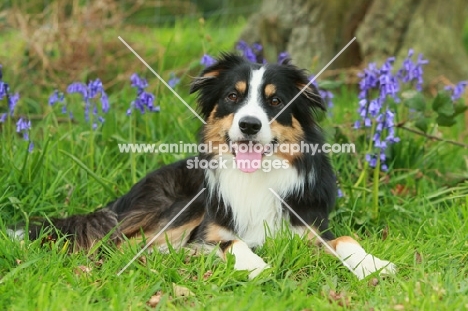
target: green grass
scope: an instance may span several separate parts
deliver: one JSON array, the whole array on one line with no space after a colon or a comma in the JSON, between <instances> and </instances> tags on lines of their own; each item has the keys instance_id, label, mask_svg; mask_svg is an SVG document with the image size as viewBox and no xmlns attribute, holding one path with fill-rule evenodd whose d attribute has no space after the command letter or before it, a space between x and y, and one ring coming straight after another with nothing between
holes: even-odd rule
<instances>
[{"instance_id":1,"label":"green grass","mask_svg":"<svg viewBox=\"0 0 468 311\"><path fill-rule=\"evenodd\" d=\"M378 193L379 213L376 218L372 213L372 179L366 180L366 187L353 187L361 171L363 156L359 133L345 126L340 128L349 140L357 143L357 155L333 155L332 159L346 197L339 199L331 220L332 230L338 235L355 235L369 252L396 263L399 269L397 276L382 279L378 276L360 281L334 258L308 245L298 237L290 238L288 234L269 240L258 252L273 268L252 281L247 281L247 272L233 270L233 257L224 263L214 254L192 257L184 250L172 250L167 254L145 254L145 261L136 261L121 276L116 275L139 250L128 245L120 249L105 246L101 254L67 253L68 246L64 239L52 244L36 241L12 241L4 235L7 226L34 216L63 217L78 213L87 213L126 192L136 180L163 164L188 156L188 154L120 154L117 147L119 142L195 142L200 123L136 58L129 58L125 65L145 74L161 108L161 113L126 116L125 112L135 92L127 85L117 85L109 90L112 107L102 128L95 131L83 119L82 105L77 97L70 99L69 106L76 116L77 123L65 122L59 108L47 106L47 98L53 89L29 85L27 78L15 77L4 62L5 81L12 77L11 89L21 91L20 112L29 116L44 115L43 119L34 121L31 137L36 146L32 154L27 151L27 143L14 132L14 123L0 125L0 178L0 310L145 310L150 297L159 291L163 294L157 308L175 310L336 310L342 308L357 310L394 310L403 306L405 310L459 310L468 308L468 260L467 256L468 220L468 184L454 182L450 174L467 175L466 152L446 144L427 141L404 132L399 133L402 140L393 150L392 163L394 170L381 174ZM142 35L138 31L116 34L110 30L106 38L114 41L119 34L131 44L138 44L142 58L161 52L158 47L164 47L163 57L151 65L167 79L172 70L184 79L176 89L193 107L195 99L188 94L188 83L200 68L198 61L205 51L213 54L231 48L241 29L242 20L233 26L221 28L208 24L203 31L198 24L179 23L173 28L149 30ZM355 91L343 88L336 93L335 106L323 124L330 142L339 138L334 127L354 122L357 104ZM174 289L174 284L188 288L195 296L179 297ZM444 131L448 137L457 138L460 127ZM342 295L343 299L331 299L331 290ZM78 267L86 267L91 270L85 273Z\"/></svg>"}]
</instances>

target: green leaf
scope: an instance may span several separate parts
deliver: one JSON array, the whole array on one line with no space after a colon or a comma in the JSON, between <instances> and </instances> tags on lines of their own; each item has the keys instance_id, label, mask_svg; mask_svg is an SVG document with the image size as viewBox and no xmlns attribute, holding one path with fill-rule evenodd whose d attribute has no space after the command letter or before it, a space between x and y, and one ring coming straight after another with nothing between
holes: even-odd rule
<instances>
[{"instance_id":1,"label":"green leaf","mask_svg":"<svg viewBox=\"0 0 468 311\"><path fill-rule=\"evenodd\" d=\"M450 127L457 123L455 121L453 116L447 116L443 114L439 114L437 118L436 117L436 122L441 126L446 127Z\"/></svg>"},{"instance_id":2,"label":"green leaf","mask_svg":"<svg viewBox=\"0 0 468 311\"><path fill-rule=\"evenodd\" d=\"M437 112L440 115L451 116L455 113L454 106L449 94L446 92L439 92L435 98L432 104L432 106L433 110Z\"/></svg>"},{"instance_id":3,"label":"green leaf","mask_svg":"<svg viewBox=\"0 0 468 311\"><path fill-rule=\"evenodd\" d=\"M324 80L317 82L319 87L320 88L326 90L332 90L337 88L343 85L343 82L339 81L325 80Z\"/></svg>"},{"instance_id":4,"label":"green leaf","mask_svg":"<svg viewBox=\"0 0 468 311\"><path fill-rule=\"evenodd\" d=\"M423 116L421 116L415 121L414 126L420 130L425 133L427 133L428 127L428 123L429 125L428 119Z\"/></svg>"},{"instance_id":5,"label":"green leaf","mask_svg":"<svg viewBox=\"0 0 468 311\"><path fill-rule=\"evenodd\" d=\"M405 101L405 105L410 108L420 112L424 112L426 108L426 103L424 97L421 93L417 92L410 98L409 98Z\"/></svg>"},{"instance_id":6,"label":"green leaf","mask_svg":"<svg viewBox=\"0 0 468 311\"><path fill-rule=\"evenodd\" d=\"M454 108L454 116L456 116L468 110L468 106L463 103L462 101L459 101L455 103Z\"/></svg>"}]
</instances>

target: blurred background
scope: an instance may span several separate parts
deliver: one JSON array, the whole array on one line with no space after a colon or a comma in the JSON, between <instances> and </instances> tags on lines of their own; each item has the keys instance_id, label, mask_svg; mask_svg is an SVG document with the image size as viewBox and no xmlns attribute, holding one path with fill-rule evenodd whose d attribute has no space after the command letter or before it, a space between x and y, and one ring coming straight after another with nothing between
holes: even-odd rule
<instances>
[{"instance_id":1,"label":"blurred background","mask_svg":"<svg viewBox=\"0 0 468 311\"><path fill-rule=\"evenodd\" d=\"M356 73L369 61L383 61L386 57L395 56L400 63L411 47L431 61L425 70L427 84L443 80L448 84L468 77L468 9L463 0L451 0L450 6L441 0L374 1L370 0L344 1L296 0L239 0L146 1L106 0L87 1L81 0L64 1L56 0L5 0L0 5L0 63L8 64L9 70L15 72L13 79L21 80L25 76L35 84L62 86L75 79L89 79L99 76L107 87L111 87L126 77L131 70L134 59L117 39L119 35L134 45L152 66L165 62L164 67L183 71L191 67L191 57L197 58L206 53L218 54L222 50L233 50L236 42L241 39L249 43L262 43L264 56L269 61L275 60L278 54L287 50L298 67L319 71L354 35L358 39L329 68L349 70L327 71L322 78L345 78L356 83Z\"/></svg>"}]
</instances>

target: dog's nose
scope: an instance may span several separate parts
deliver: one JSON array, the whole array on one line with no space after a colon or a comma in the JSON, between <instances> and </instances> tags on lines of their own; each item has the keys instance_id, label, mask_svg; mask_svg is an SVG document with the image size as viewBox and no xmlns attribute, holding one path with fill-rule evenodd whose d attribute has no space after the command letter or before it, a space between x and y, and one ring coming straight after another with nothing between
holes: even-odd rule
<instances>
[{"instance_id":1,"label":"dog's nose","mask_svg":"<svg viewBox=\"0 0 468 311\"><path fill-rule=\"evenodd\" d=\"M239 121L239 127L242 133L249 135L253 135L259 132L262 126L261 121L255 117L247 116L242 118Z\"/></svg>"}]
</instances>

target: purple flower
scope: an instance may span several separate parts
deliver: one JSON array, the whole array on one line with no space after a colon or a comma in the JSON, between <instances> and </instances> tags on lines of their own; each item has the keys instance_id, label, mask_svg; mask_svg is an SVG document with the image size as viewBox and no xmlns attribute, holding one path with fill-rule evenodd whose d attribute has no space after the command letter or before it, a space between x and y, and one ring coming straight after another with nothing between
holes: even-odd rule
<instances>
[{"instance_id":1,"label":"purple flower","mask_svg":"<svg viewBox=\"0 0 468 311\"><path fill-rule=\"evenodd\" d=\"M93 80L91 80L88 84L88 96L89 98L93 98L97 96L96 95L103 92L103 87L102 83L100 79Z\"/></svg>"},{"instance_id":2,"label":"purple flower","mask_svg":"<svg viewBox=\"0 0 468 311\"><path fill-rule=\"evenodd\" d=\"M177 78L174 73L171 73L170 76L170 80L169 78L168 85L172 88L173 88L177 85L179 84L180 80L180 78Z\"/></svg>"},{"instance_id":3,"label":"purple flower","mask_svg":"<svg viewBox=\"0 0 468 311\"><path fill-rule=\"evenodd\" d=\"M155 95L152 94L143 90L149 85L145 79L141 79L136 73L131 76L131 83L132 87L137 87L137 95L135 99L131 102L130 107L126 112L127 116L131 115L133 110L135 109L139 110L143 115L147 109L150 112L160 112L160 107L154 105L155 99Z\"/></svg>"},{"instance_id":4,"label":"purple flower","mask_svg":"<svg viewBox=\"0 0 468 311\"><path fill-rule=\"evenodd\" d=\"M416 72L409 61L405 60L403 67L395 75L393 72L394 57L389 57L379 69L375 63L370 63L365 70L357 75L360 79L359 86L360 90L358 96L359 100L358 111L361 120L355 121L355 128L374 128L373 136L369 138L372 141L373 151L366 155L366 160L371 167L375 167L380 158L380 168L387 171L386 159L385 152L388 146L399 141L399 138L395 136L394 113L387 104L388 98L392 98L397 104L400 100L399 93L401 89L400 82L406 79L407 70L415 74ZM420 70L425 61L419 58L417 65ZM413 51L409 51L408 59L413 55ZM406 80L409 82L413 80Z\"/></svg>"},{"instance_id":5,"label":"purple flower","mask_svg":"<svg viewBox=\"0 0 468 311\"><path fill-rule=\"evenodd\" d=\"M29 144L28 148L28 152L32 152L34 148L34 143L31 141Z\"/></svg>"},{"instance_id":6,"label":"purple flower","mask_svg":"<svg viewBox=\"0 0 468 311\"><path fill-rule=\"evenodd\" d=\"M416 90L421 91L423 82L423 67L421 67L429 62L423 59L423 55L419 53L416 63L411 59L414 53L413 49L409 49L407 58L403 62L402 67L397 73L398 78L404 83L412 83L412 81L416 81Z\"/></svg>"},{"instance_id":7,"label":"purple flower","mask_svg":"<svg viewBox=\"0 0 468 311\"><path fill-rule=\"evenodd\" d=\"M338 187L337 190L337 197L340 198L344 197L344 194L342 190Z\"/></svg>"},{"instance_id":8,"label":"purple flower","mask_svg":"<svg viewBox=\"0 0 468 311\"><path fill-rule=\"evenodd\" d=\"M86 122L90 121L90 111L92 111L92 114L99 119L105 120L99 114L98 108L96 104L96 97L100 94L101 111L104 113L108 113L110 108L109 100L102 83L100 79L90 80L87 85L83 83L79 82L75 82L71 84L67 87L67 93L76 93L81 94L83 100L85 105L84 108L84 114ZM140 86L146 84L146 80L139 78L136 74L136 77L132 76L132 87L135 83L135 85ZM50 99L49 98L49 103L55 101L55 96L53 93ZM62 109L62 113L66 113L67 111L66 105ZM93 124L93 129L97 128L94 122ZM73 118L73 116L70 112L70 118Z\"/></svg>"},{"instance_id":9,"label":"purple flower","mask_svg":"<svg viewBox=\"0 0 468 311\"><path fill-rule=\"evenodd\" d=\"M254 43L253 42L252 47L255 51L262 51L263 49L262 45L258 43Z\"/></svg>"},{"instance_id":10,"label":"purple flower","mask_svg":"<svg viewBox=\"0 0 468 311\"><path fill-rule=\"evenodd\" d=\"M17 133L22 133L23 135L24 140L29 141L29 131L31 128L31 122L22 118L21 118L17 121L16 125L16 129Z\"/></svg>"},{"instance_id":11,"label":"purple flower","mask_svg":"<svg viewBox=\"0 0 468 311\"><path fill-rule=\"evenodd\" d=\"M242 40L241 40L237 43L236 48L237 50L241 52L244 57L251 62L257 63L258 62L257 57L255 53L252 48L246 42ZM256 50L258 51L262 50L260 49L261 50Z\"/></svg>"},{"instance_id":12,"label":"purple flower","mask_svg":"<svg viewBox=\"0 0 468 311\"><path fill-rule=\"evenodd\" d=\"M107 94L104 92L102 92L101 95L101 108L103 113L108 113L110 106Z\"/></svg>"},{"instance_id":13,"label":"purple flower","mask_svg":"<svg viewBox=\"0 0 468 311\"><path fill-rule=\"evenodd\" d=\"M48 102L50 106L52 106L56 104L58 102L63 103L64 101L64 94L59 92L58 90L55 90L51 96L49 98L49 102Z\"/></svg>"},{"instance_id":14,"label":"purple flower","mask_svg":"<svg viewBox=\"0 0 468 311\"><path fill-rule=\"evenodd\" d=\"M131 82L131 86L136 88L140 90L142 90L148 87L148 83L146 79L142 78L136 73L134 73L130 78Z\"/></svg>"},{"instance_id":15,"label":"purple flower","mask_svg":"<svg viewBox=\"0 0 468 311\"><path fill-rule=\"evenodd\" d=\"M75 82L68 85L67 89L67 93L71 93L69 94L76 93L81 94L84 99L88 98L88 92L86 84L79 82Z\"/></svg>"},{"instance_id":16,"label":"purple flower","mask_svg":"<svg viewBox=\"0 0 468 311\"><path fill-rule=\"evenodd\" d=\"M201 64L206 67L208 67L216 63L216 60L214 58L207 54L204 54L202 58L201 59L200 64Z\"/></svg>"},{"instance_id":17,"label":"purple flower","mask_svg":"<svg viewBox=\"0 0 468 311\"><path fill-rule=\"evenodd\" d=\"M465 91L466 86L467 88L468 82L468 81L461 81L454 86L446 86L445 89L451 91L452 93L451 97L452 101L456 101L461 98Z\"/></svg>"},{"instance_id":18,"label":"purple flower","mask_svg":"<svg viewBox=\"0 0 468 311\"><path fill-rule=\"evenodd\" d=\"M8 103L10 114L11 117L14 113L14 110L20 97L18 92L12 95L7 94Z\"/></svg>"},{"instance_id":19,"label":"purple flower","mask_svg":"<svg viewBox=\"0 0 468 311\"><path fill-rule=\"evenodd\" d=\"M288 52L281 52L278 56L278 61L277 59L278 64L283 64L283 62L291 58L290 57L290 56Z\"/></svg>"},{"instance_id":20,"label":"purple flower","mask_svg":"<svg viewBox=\"0 0 468 311\"><path fill-rule=\"evenodd\" d=\"M334 96L332 92L328 90L321 89L318 84L316 79L312 82L312 86L313 85L318 89L320 97L326 102L328 107L331 108L333 107L333 100ZM314 75L310 75L312 76L309 76L309 81L311 81L314 79Z\"/></svg>"},{"instance_id":21,"label":"purple flower","mask_svg":"<svg viewBox=\"0 0 468 311\"><path fill-rule=\"evenodd\" d=\"M2 100L6 95L7 97L8 88L8 84L2 81L0 81L0 100Z\"/></svg>"}]
</instances>

